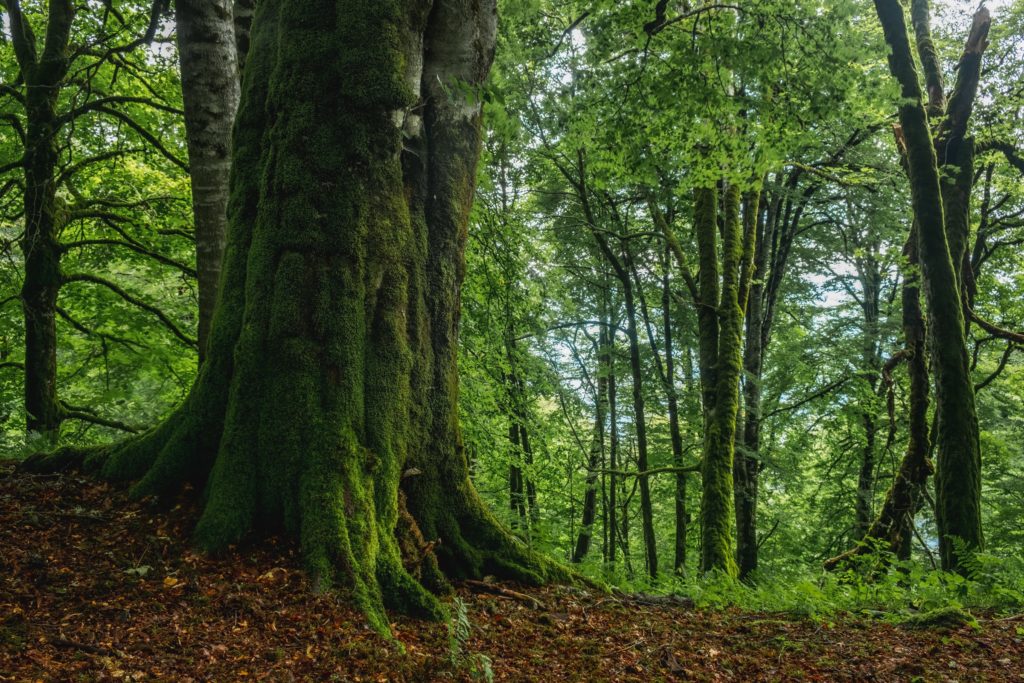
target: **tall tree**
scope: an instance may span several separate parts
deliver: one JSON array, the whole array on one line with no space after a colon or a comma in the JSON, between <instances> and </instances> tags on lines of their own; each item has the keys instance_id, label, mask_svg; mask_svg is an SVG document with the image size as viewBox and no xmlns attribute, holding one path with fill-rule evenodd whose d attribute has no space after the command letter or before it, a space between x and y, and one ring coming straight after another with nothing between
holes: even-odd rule
<instances>
[{"instance_id":1,"label":"tall tree","mask_svg":"<svg viewBox=\"0 0 1024 683\"><path fill-rule=\"evenodd\" d=\"M99 417L91 407L70 406L59 397L57 370L58 319L79 331L91 331L57 303L63 286L71 284L103 288L126 303L155 316L183 343L195 345L189 334L162 310L112 281L89 272L62 273L62 260L68 252L102 246L125 248L192 275L190 266L158 253L123 230L124 215L117 213L133 203L109 191L86 190L80 180L85 171L139 152L139 146L157 153L184 170L187 166L155 135L146 119L158 113L176 115L181 113L147 81L153 73L139 67L141 49L154 39L166 6L159 0L123 12L100 6L79 7L65 0L24 7L19 0L6 0L3 4L10 28L11 44L17 66L17 77L0 89L0 95L17 103L21 112L4 116L14 127L22 147L20 158L0 169L5 174L17 169L23 171L23 180L5 183L0 197L13 188L21 190L24 227L20 243L25 268L20 295L24 316L24 403L28 431L54 443L64 419L75 418L119 428L127 425ZM131 131L133 149L128 149L119 133L113 145L109 129L100 134L102 148L89 150L79 158L71 158L71 135L82 141L96 119ZM112 232L102 238L62 242L66 229L81 220L105 224Z\"/></svg>"},{"instance_id":2,"label":"tall tree","mask_svg":"<svg viewBox=\"0 0 1024 683\"><path fill-rule=\"evenodd\" d=\"M723 192L724 218L722 222L721 263L718 256L719 222L717 218L718 193L715 187L695 190L695 222L700 264L697 299L699 327L700 364L704 419L704 440L702 460L701 539L701 571L721 570L730 575L738 574L733 545L733 475L736 427L739 404L739 384L742 367L743 322L752 274L756 216L756 198L749 202L750 209L741 217L741 192L736 184L728 184Z\"/></svg>"},{"instance_id":3,"label":"tall tree","mask_svg":"<svg viewBox=\"0 0 1024 683\"><path fill-rule=\"evenodd\" d=\"M389 631L384 606L440 617L440 603L425 589L443 584L434 556L448 576L503 575L534 582L566 573L526 549L489 514L471 484L458 423L456 353L464 247L480 140L480 100L463 89L480 87L492 61L497 17L494 1L468 4L455 0L366 3L353 0L265 0L257 9L237 128L225 268L206 361L187 401L162 424L137 440L92 452L85 462L112 479L138 479L135 494L167 491L189 479L205 481L206 501L194 535L201 548L218 549L256 530L280 527L298 539L305 564L318 586L347 588L378 630ZM50 465L78 457L67 450L51 456Z\"/></svg>"},{"instance_id":4,"label":"tall tree","mask_svg":"<svg viewBox=\"0 0 1024 683\"><path fill-rule=\"evenodd\" d=\"M176 0L175 13L189 159L196 248L196 266L199 298L198 339L200 363L205 355L216 299L227 226L231 135L240 92L235 27L231 0Z\"/></svg>"},{"instance_id":5,"label":"tall tree","mask_svg":"<svg viewBox=\"0 0 1024 683\"><path fill-rule=\"evenodd\" d=\"M941 85L934 82L932 58L925 51L923 63L929 78L929 100L925 100L911 49L903 6L895 0L875 0L875 7L890 49L889 68L901 87L899 119L906 152L914 217L918 228L919 250L929 314L936 391L937 431L936 515L943 568L964 570L956 547L979 548L982 544L981 513L981 460L978 422L965 333L965 321L959 271L967 241L966 226L967 197L963 196L961 175L972 155L973 141L965 136L977 84L977 77L990 23L989 12L983 6L977 13L960 62L960 77L934 137L928 110L942 112ZM927 3L917 2L915 20Z\"/></svg>"}]
</instances>

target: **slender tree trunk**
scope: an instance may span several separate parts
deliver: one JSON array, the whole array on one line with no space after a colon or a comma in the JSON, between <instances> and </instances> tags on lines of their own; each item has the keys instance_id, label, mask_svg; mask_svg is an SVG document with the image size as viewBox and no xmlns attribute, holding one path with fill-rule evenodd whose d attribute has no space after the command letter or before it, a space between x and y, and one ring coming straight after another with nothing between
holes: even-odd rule
<instances>
[{"instance_id":1,"label":"slender tree trunk","mask_svg":"<svg viewBox=\"0 0 1024 683\"><path fill-rule=\"evenodd\" d=\"M232 129L240 93L235 32L231 0L176 0L175 16L180 63L195 228L196 262L199 296L199 318L198 325L200 362L204 360L216 301L226 235Z\"/></svg>"},{"instance_id":2,"label":"slender tree trunk","mask_svg":"<svg viewBox=\"0 0 1024 683\"><path fill-rule=\"evenodd\" d=\"M674 463L681 468L683 464L682 439L679 427L678 400L674 383L674 361L671 357L672 350L670 312L671 308L671 294L669 288L667 259L663 261L666 269L662 285L663 323L662 331L665 337L665 357L664 362L658 345L641 280L632 255L627 249L626 256L627 265L634 281L642 315L657 374L666 394L669 417L669 431ZM678 477L684 477L682 491L685 496L685 473L677 473L675 559L674 570L678 572L685 564L685 497L680 508ZM680 556L680 532L682 537L682 553ZM677 563L681 556L683 565Z\"/></svg>"},{"instance_id":3,"label":"slender tree trunk","mask_svg":"<svg viewBox=\"0 0 1024 683\"><path fill-rule=\"evenodd\" d=\"M342 588L356 600L378 631L389 631L384 606L439 618L444 610L427 589L444 587L440 567L448 577L504 576L535 583L568 573L528 549L494 520L472 486L457 417L457 342L466 232L480 142L479 100L454 96L451 83L481 84L490 66L496 30L496 3L450 0L367 3L354 0L262 0L257 11L234 149L235 167L221 298L211 331L209 353L189 398L167 421L136 440L91 453L85 462L112 479L136 479L135 495L173 490L185 479L199 480L207 496L194 536L201 548L221 549L255 531L280 530L296 538L315 586ZM69 459L59 451L50 462Z\"/></svg>"},{"instance_id":4,"label":"slender tree trunk","mask_svg":"<svg viewBox=\"0 0 1024 683\"><path fill-rule=\"evenodd\" d=\"M922 493L933 468L929 457L930 447L928 417L929 383L925 323L920 300L921 277L919 268L917 227L915 223L904 249L906 264L902 294L902 322L910 383L908 445L895 479L879 512L864 535L865 539L875 539L884 543L889 551L899 554L906 552L912 530L913 518L920 505ZM850 550L825 562L825 568L831 570L842 566L849 558L872 551L872 544L859 543ZM883 369L882 374L891 391L892 378L885 375L891 370Z\"/></svg>"},{"instance_id":5,"label":"slender tree trunk","mask_svg":"<svg viewBox=\"0 0 1024 683\"><path fill-rule=\"evenodd\" d=\"M861 284L861 306L864 319L862 346L862 366L873 397L877 389L881 364L880 355L879 323L881 288L881 274L877 260L872 252L877 246L870 244L860 246L866 255L857 258L858 277ZM874 517L873 511L878 424L873 402L868 404L861 417L864 428L865 438L858 477L855 506L855 526L857 539L862 539L868 531Z\"/></svg>"},{"instance_id":6,"label":"slender tree trunk","mask_svg":"<svg viewBox=\"0 0 1024 683\"><path fill-rule=\"evenodd\" d=\"M58 237L64 219L57 206L55 173L58 160L56 137L59 127L56 108L68 66L67 51L75 9L70 0L53 0L49 6L42 54L37 54L36 39L17 5L9 3L7 8L15 54L26 85L25 108L27 120L24 161L25 186L24 199L25 230L21 242L25 273L21 293L25 325L24 393L28 433L40 435L46 442L55 443L59 436L62 414L57 385L57 343L56 320L57 298L62 282L60 266L61 250Z\"/></svg>"},{"instance_id":7,"label":"slender tree trunk","mask_svg":"<svg viewBox=\"0 0 1024 683\"><path fill-rule=\"evenodd\" d=\"M628 256L624 260L612 250L604 234L599 229L591 203L586 181L585 153L581 148L578 153L577 161L578 179L568 179L573 182L587 222L602 253L610 264L622 286L627 328L626 333L628 339L636 438L638 471L642 473L649 469L643 378L637 322L636 295L628 265ZM654 532L653 511L650 492L649 475L643 474L637 477L640 493L641 525L645 548L645 563L648 576L656 579L658 570L656 540Z\"/></svg>"},{"instance_id":8,"label":"slender tree trunk","mask_svg":"<svg viewBox=\"0 0 1024 683\"><path fill-rule=\"evenodd\" d=\"M572 556L572 562L581 563L589 551L597 507L598 477L604 450L605 428L608 398L608 381L610 362L609 318L606 311L602 311L601 318L602 326L599 332L595 406L595 420L588 458L581 526Z\"/></svg>"},{"instance_id":9,"label":"slender tree trunk","mask_svg":"<svg viewBox=\"0 0 1024 683\"><path fill-rule=\"evenodd\" d=\"M665 349L665 370L668 399L669 427L674 466L684 467L682 439L679 416L678 393L675 383L675 363L673 343L672 304L669 254L666 250L663 262L664 272L662 287L663 330ZM686 572L687 542L689 516L686 505L687 483L687 474L679 471L675 476L675 509L674 570L678 575Z\"/></svg>"},{"instance_id":10,"label":"slender tree trunk","mask_svg":"<svg viewBox=\"0 0 1024 683\"><path fill-rule=\"evenodd\" d=\"M859 539L865 536L873 519L872 508L874 489L875 458L877 427L874 414L864 411L862 418L865 431L865 442L862 450L860 467L858 474L855 508L855 535Z\"/></svg>"},{"instance_id":11,"label":"slender tree trunk","mask_svg":"<svg viewBox=\"0 0 1024 683\"><path fill-rule=\"evenodd\" d=\"M739 577L744 580L758 568L757 505L759 496L761 409L761 381L765 338L762 332L765 324L764 305L765 282L769 265L768 250L764 238L767 221L760 210L747 201L745 205L744 221L755 221L756 238L753 276L751 281L746 313L746 326L743 356L743 415L734 462L733 472L736 520L736 559Z\"/></svg>"},{"instance_id":12,"label":"slender tree trunk","mask_svg":"<svg viewBox=\"0 0 1024 683\"><path fill-rule=\"evenodd\" d=\"M512 449L512 460L509 465L509 502L513 517L512 524L513 528L527 527L527 512L522 470L518 463L521 453L520 431L518 423L513 421L509 426L509 438Z\"/></svg>"},{"instance_id":13,"label":"slender tree trunk","mask_svg":"<svg viewBox=\"0 0 1024 683\"><path fill-rule=\"evenodd\" d=\"M649 469L648 448L646 425L645 400L643 394L643 372L640 356L636 304L632 284L627 272L623 284L624 302L627 326L626 331L629 344L630 368L632 379L632 390L634 410L637 453L637 469L642 473ZM658 571L657 552L653 521L653 512L648 475L642 474L637 477L640 491L641 529L644 541L646 570L650 578L656 578Z\"/></svg>"},{"instance_id":14,"label":"slender tree trunk","mask_svg":"<svg viewBox=\"0 0 1024 683\"><path fill-rule=\"evenodd\" d=\"M525 420L520 423L520 438L522 449L523 461L526 470L531 476L524 475L523 479L526 495L528 518L531 527L538 523L539 517L536 483L532 476L534 460L534 453Z\"/></svg>"},{"instance_id":15,"label":"slender tree trunk","mask_svg":"<svg viewBox=\"0 0 1024 683\"><path fill-rule=\"evenodd\" d=\"M672 228L670 217L663 212L652 196L648 200L648 206L654 225L665 238L666 246L663 256L662 304L663 322L662 332L665 342L665 362L663 368L654 338L653 327L648 318L644 304L645 319L657 370L667 396L670 435L674 466L681 468L684 464L678 402L678 393L675 383L675 363L673 342L671 275L671 262L674 251L682 252ZM686 506L687 488L687 474L679 471L675 476L674 516L675 524L674 551L674 570L676 574L685 574L688 530L690 519Z\"/></svg>"},{"instance_id":16,"label":"slender tree trunk","mask_svg":"<svg viewBox=\"0 0 1024 683\"><path fill-rule=\"evenodd\" d=\"M608 477L609 492L608 497L608 533L609 537L608 546L608 560L609 568L614 571L619 538L619 514L618 497L619 477L615 473L620 465L617 401L617 388L615 354L615 347L612 343L609 358L609 371L607 384L609 419L609 463L610 473Z\"/></svg>"}]
</instances>

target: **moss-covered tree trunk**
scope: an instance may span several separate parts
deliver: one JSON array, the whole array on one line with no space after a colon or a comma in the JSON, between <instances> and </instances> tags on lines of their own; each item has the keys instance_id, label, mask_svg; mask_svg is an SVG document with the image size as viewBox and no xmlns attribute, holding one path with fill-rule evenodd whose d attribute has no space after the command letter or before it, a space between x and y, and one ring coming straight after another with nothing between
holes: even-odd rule
<instances>
[{"instance_id":1,"label":"moss-covered tree trunk","mask_svg":"<svg viewBox=\"0 0 1024 683\"><path fill-rule=\"evenodd\" d=\"M902 324L905 343L904 355L908 366L909 386L908 444L900 467L879 511L863 535L865 541L875 540L883 543L888 551L901 555L906 552L912 532L913 519L920 505L924 489L933 470L929 455L930 450L928 420L929 382L925 324L920 298L921 276L918 254L917 226L915 222L904 248L905 259L901 297L902 307ZM825 569L832 570L838 568L855 556L870 552L875 548L871 542L857 544L851 549L825 562ZM891 368L885 366L882 370L882 377L887 385L892 385Z\"/></svg>"},{"instance_id":2,"label":"moss-covered tree trunk","mask_svg":"<svg viewBox=\"0 0 1024 683\"><path fill-rule=\"evenodd\" d=\"M695 220L700 264L698 313L701 383L704 400L704 435L702 469L701 532L701 571L721 571L731 576L738 574L733 544L734 501L733 478L737 416L739 409L739 388L742 366L744 313L752 271L755 235L752 221L741 221L741 194L736 184L727 184L723 193L724 217L721 229L722 239L720 268L716 246L719 229L716 213L717 193L714 188L698 189L695 194Z\"/></svg>"},{"instance_id":3,"label":"moss-covered tree trunk","mask_svg":"<svg viewBox=\"0 0 1024 683\"><path fill-rule=\"evenodd\" d=\"M25 329L24 393L28 432L40 435L49 443L57 440L63 415L57 392L57 297L63 281L60 268L61 250L59 234L67 217L58 208L56 198L57 134L60 128L56 107L68 66L68 47L75 10L70 0L53 0L49 5L45 35L39 52L36 38L18 3L7 3L13 49L26 86L23 103L26 115L25 146L22 162L25 179L24 202L24 232L20 244L24 259L24 277L21 292Z\"/></svg>"},{"instance_id":4,"label":"moss-covered tree trunk","mask_svg":"<svg viewBox=\"0 0 1024 683\"><path fill-rule=\"evenodd\" d=\"M980 500L981 485L979 431L965 335L965 325L958 273L959 261L954 267L953 250L961 250L959 235L950 233L946 218L940 172L941 159L937 157L928 115L909 42L903 6L896 0L874 0L890 52L890 69L901 87L900 124L905 141L913 210L919 232L919 248L929 315L936 389L937 521L943 567L956 570L963 569L955 547L978 548L982 543ZM985 46L989 20L984 6L977 13L961 62L961 68L980 61ZM957 136L940 128L938 138L954 142ZM964 129L970 112L969 107L959 118Z\"/></svg>"},{"instance_id":5,"label":"moss-covered tree trunk","mask_svg":"<svg viewBox=\"0 0 1024 683\"><path fill-rule=\"evenodd\" d=\"M440 617L440 603L426 590L442 587L438 565L449 578L495 575L535 582L567 574L529 551L491 516L471 484L458 424L456 355L464 248L480 139L480 100L466 95L487 76L495 40L496 12L494 1L261 0L257 9L235 133L229 230L219 302L212 327L208 357L186 402L160 426L127 444L96 452L86 460L112 479L139 479L134 493L160 493L191 479L204 485L207 502L194 534L200 547L216 550L258 531L279 530L296 538L315 585L347 589L381 632L389 629L383 606Z\"/></svg>"}]
</instances>

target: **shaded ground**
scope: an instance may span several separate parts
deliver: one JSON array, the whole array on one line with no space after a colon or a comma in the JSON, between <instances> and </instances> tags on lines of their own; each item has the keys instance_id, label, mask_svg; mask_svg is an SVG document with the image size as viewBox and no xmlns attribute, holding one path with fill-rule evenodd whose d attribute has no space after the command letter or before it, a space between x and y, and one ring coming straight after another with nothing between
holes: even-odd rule
<instances>
[{"instance_id":1,"label":"shaded ground","mask_svg":"<svg viewBox=\"0 0 1024 683\"><path fill-rule=\"evenodd\" d=\"M981 620L982 630L912 631L888 624L851 617L833 623L738 611L701 611L677 605L654 605L566 588L520 589L542 603L460 587L471 629L459 665L451 663L447 626L397 618L394 627L405 653L370 632L359 615L333 596L310 594L290 550L269 545L217 559L196 555L186 543L195 510L185 501L169 510L127 501L121 491L74 475L34 476L15 474L10 464L0 464L0 681L407 681L470 680L469 656L487 655L497 681L973 681L1024 681L1024 620Z\"/></svg>"}]
</instances>

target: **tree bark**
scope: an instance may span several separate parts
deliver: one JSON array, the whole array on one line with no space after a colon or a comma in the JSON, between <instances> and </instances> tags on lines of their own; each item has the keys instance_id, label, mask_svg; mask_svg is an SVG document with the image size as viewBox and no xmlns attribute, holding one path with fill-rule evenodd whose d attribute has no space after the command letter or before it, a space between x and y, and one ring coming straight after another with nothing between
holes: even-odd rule
<instances>
[{"instance_id":1,"label":"tree bark","mask_svg":"<svg viewBox=\"0 0 1024 683\"><path fill-rule=\"evenodd\" d=\"M979 431L964 328L965 323L958 274L951 255L956 235L949 235L944 214L940 167L909 43L903 7L897 0L875 0L875 5L890 51L890 69L901 86L900 123L906 147L913 211L919 231L919 247L929 314L936 384L937 436L937 520L943 568L964 571L956 544L968 550L982 547L980 496L981 492ZM988 26L988 11L983 7L977 12L964 55L970 61L980 61Z\"/></svg>"},{"instance_id":2,"label":"tree bark","mask_svg":"<svg viewBox=\"0 0 1024 683\"><path fill-rule=\"evenodd\" d=\"M59 129L57 103L68 67L68 48L75 9L70 0L53 0L49 5L47 24L42 53L37 55L36 39L17 2L7 4L14 50L25 85L26 136L23 163L25 179L24 205L25 227L21 245L25 273L21 293L25 325L24 391L28 433L41 435L45 442L55 443L59 437L62 413L57 390L57 344L56 321L57 299L61 284L59 231L66 219L58 209L56 198L56 169L58 158L56 135Z\"/></svg>"},{"instance_id":3,"label":"tree bark","mask_svg":"<svg viewBox=\"0 0 1024 683\"><path fill-rule=\"evenodd\" d=\"M919 268L917 228L915 224L904 248L906 263L902 293L902 322L910 383L908 445L895 479L878 514L864 534L864 541L876 540L882 542L889 551L900 555L904 553L912 530L913 518L920 505L922 493L933 468L929 455L930 449L928 418L929 384L925 323L920 300L921 277ZM874 551L871 542L860 542L850 550L825 562L825 569L834 570L855 556ZM885 383L891 386L893 378L886 376L888 369L883 368L882 373Z\"/></svg>"},{"instance_id":4,"label":"tree bark","mask_svg":"<svg viewBox=\"0 0 1024 683\"><path fill-rule=\"evenodd\" d=\"M572 556L572 563L581 563L589 551L596 517L598 480L600 464L603 459L608 398L608 380L610 368L611 344L608 315L606 311L602 311L601 318L603 324L599 332L597 355L598 361L596 382L595 411L594 427L588 457L581 525Z\"/></svg>"},{"instance_id":5,"label":"tree bark","mask_svg":"<svg viewBox=\"0 0 1024 683\"><path fill-rule=\"evenodd\" d=\"M457 342L466 232L480 142L480 99L456 95L455 82L479 87L489 70L495 41L496 3L451 0L366 3L353 0L265 0L258 5L234 145L234 169L221 299L212 325L208 357L186 402L164 423L134 441L89 453L85 463L112 479L136 479L136 496L173 490L185 480L199 481L207 496L194 536L200 548L220 549L254 532L277 529L295 537L315 585L347 590L381 633L390 631L384 607L440 618L444 610L427 589L442 589L444 578L495 575L533 582L570 577L565 570L534 554L494 520L471 484L457 417Z\"/></svg>"},{"instance_id":6,"label":"tree bark","mask_svg":"<svg viewBox=\"0 0 1024 683\"><path fill-rule=\"evenodd\" d=\"M216 302L227 227L231 142L232 129L240 94L234 19L231 0L176 0L175 17L185 115L184 119L189 158L196 252L196 264L199 299L198 334L200 363L204 360Z\"/></svg>"},{"instance_id":7,"label":"tree bark","mask_svg":"<svg viewBox=\"0 0 1024 683\"><path fill-rule=\"evenodd\" d=\"M719 269L716 245L719 227L716 217L717 194L714 188L697 189L695 218L700 264L699 312L701 371L705 424L702 467L701 546L701 571L720 571L733 577L738 574L733 545L734 492L733 487L735 445L743 348L743 323L753 265L755 235L751 223L741 220L741 195L737 186L730 184L725 187L723 199L725 214L722 226L722 255Z\"/></svg>"}]
</instances>

